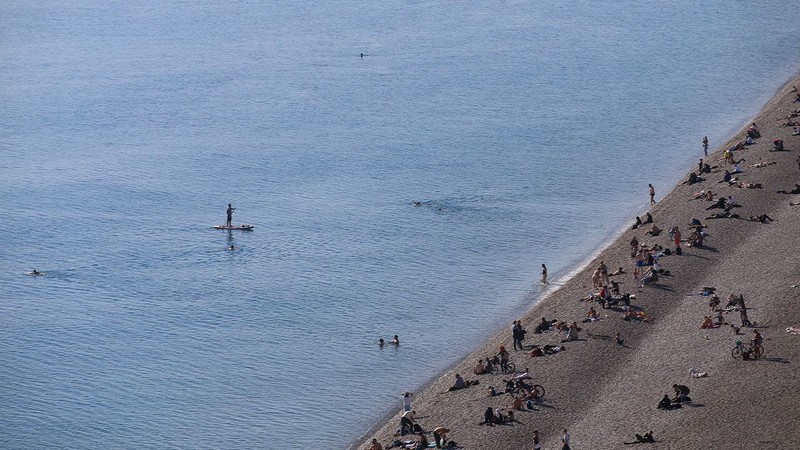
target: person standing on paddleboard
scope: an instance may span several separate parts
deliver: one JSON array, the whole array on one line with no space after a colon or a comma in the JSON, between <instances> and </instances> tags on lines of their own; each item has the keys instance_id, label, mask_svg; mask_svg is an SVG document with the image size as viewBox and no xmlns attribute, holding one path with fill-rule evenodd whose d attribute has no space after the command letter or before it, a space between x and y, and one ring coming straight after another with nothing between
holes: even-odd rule
<instances>
[{"instance_id":1,"label":"person standing on paddleboard","mask_svg":"<svg viewBox=\"0 0 800 450\"><path fill-rule=\"evenodd\" d=\"M231 207L233 206L229 203L226 212L227 218L226 222L226 226L231 227L232 225L232 217L233 211L237 208Z\"/></svg>"}]
</instances>

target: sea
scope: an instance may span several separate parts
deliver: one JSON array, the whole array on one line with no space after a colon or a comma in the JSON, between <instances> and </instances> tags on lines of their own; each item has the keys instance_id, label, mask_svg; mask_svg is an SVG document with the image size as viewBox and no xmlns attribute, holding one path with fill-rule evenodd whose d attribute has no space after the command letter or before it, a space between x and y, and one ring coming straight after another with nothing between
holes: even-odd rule
<instances>
[{"instance_id":1,"label":"sea","mask_svg":"<svg viewBox=\"0 0 800 450\"><path fill-rule=\"evenodd\" d=\"M535 304L547 292L539 284L542 263L548 265L552 289L649 207L648 183L661 199L703 156L701 141L707 135L713 150L743 126L800 67L798 9L785 2L617 0L379 1L131 0L3 0L0 7L0 447L6 449L346 449L401 405L401 393L421 388ZM231 202L234 224L254 224L253 231L217 231ZM379 348L377 342L396 335L401 345Z\"/></svg>"}]
</instances>

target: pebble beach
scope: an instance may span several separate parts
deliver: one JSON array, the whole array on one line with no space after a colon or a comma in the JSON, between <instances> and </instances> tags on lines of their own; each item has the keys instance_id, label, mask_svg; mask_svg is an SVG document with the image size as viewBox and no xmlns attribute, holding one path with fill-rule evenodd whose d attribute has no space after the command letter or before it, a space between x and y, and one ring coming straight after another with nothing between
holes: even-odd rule
<instances>
[{"instance_id":1,"label":"pebble beach","mask_svg":"<svg viewBox=\"0 0 800 450\"><path fill-rule=\"evenodd\" d=\"M570 430L572 449L623 449L639 435L652 430L656 443L640 444L652 449L795 448L800 440L798 393L800 382L800 335L789 332L791 327L800 327L800 245L798 196L777 191L790 191L800 179L800 136L793 135L793 127L784 125L800 107L795 86L800 86L800 77L787 83L752 121L761 133L754 143L734 152L744 172L736 175L737 183L720 183L725 170L733 170L721 154L744 140L750 123L723 145L710 147L708 157L703 157L700 135L686 138L713 169L700 183L656 187L655 205L649 210L656 225L663 230L657 237L644 234L650 225L625 231L571 278L551 280L553 291L521 317L510 317L505 328L413 397L414 416L433 443L432 430L441 426L451 430L447 437L463 449L533 449L533 431L538 429L544 449L561 448L562 429ZM512 395L487 396L489 385L501 392L508 374L473 374L477 360L496 354L501 344L507 348L518 371L526 367L534 383L544 386L547 394L534 408L515 411L515 421L491 426L481 424L486 407L511 411ZM661 256L658 263L671 274L641 288L634 283L630 244L633 238L648 246L656 245L675 250L667 230L678 226L685 241L691 233L690 220L700 219L709 235L701 247L682 246L683 253ZM704 288L713 287L724 302L730 292L745 298L750 322L764 337L765 356L756 360L734 359L730 353L737 341L750 342L753 328L741 327L739 312L724 312L725 325L713 329L699 328L704 316L712 314ZM613 277L622 292L634 295L630 305L654 318L650 323L623 319L622 311L581 300L594 291L592 275L602 260L611 271L621 266L628 273ZM564 335L550 331L534 335L533 330L543 317L580 325L579 339L565 343L566 351L540 357L528 356L531 345L560 345ZM401 408L397 413L351 448L368 449L374 437L385 449L408 444L415 436L398 436ZM713 202L692 198L701 190L734 197L739 206L730 210L738 217L707 220L716 210L706 210ZM655 407L675 383L690 387L692 402L669 412ZM513 351L511 327L514 320L520 320L527 331L524 350ZM479 384L448 393L457 373ZM641 189L643 202L649 202L648 180L631 180L631 189ZM600 313L597 322L581 323L592 305ZM775 139L783 140L786 151L772 152ZM747 218L764 214L773 219L764 224ZM760 184L762 188L741 188L738 182ZM690 377L691 369L707 373L706 377ZM592 227L590 220L574 223L579 227ZM598 199L598 209L614 198ZM618 333L625 343L621 346L612 338ZM687 167L684 181L696 167Z\"/></svg>"}]
</instances>

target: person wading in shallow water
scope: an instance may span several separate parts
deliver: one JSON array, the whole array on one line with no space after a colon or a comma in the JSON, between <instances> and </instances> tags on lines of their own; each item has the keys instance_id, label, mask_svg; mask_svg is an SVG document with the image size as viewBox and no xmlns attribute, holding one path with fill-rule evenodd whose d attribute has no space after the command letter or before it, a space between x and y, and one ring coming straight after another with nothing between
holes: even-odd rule
<instances>
[{"instance_id":1,"label":"person wading in shallow water","mask_svg":"<svg viewBox=\"0 0 800 450\"><path fill-rule=\"evenodd\" d=\"M542 264L542 275L541 284L544 285L548 284L547 278L548 274L548 272L547 268L545 264Z\"/></svg>"}]
</instances>

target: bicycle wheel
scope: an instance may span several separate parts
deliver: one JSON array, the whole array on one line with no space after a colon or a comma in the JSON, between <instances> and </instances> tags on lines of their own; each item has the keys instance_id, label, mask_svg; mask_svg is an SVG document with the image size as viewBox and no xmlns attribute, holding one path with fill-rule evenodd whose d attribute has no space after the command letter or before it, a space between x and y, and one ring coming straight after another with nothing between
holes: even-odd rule
<instances>
[{"instance_id":1,"label":"bicycle wheel","mask_svg":"<svg viewBox=\"0 0 800 450\"><path fill-rule=\"evenodd\" d=\"M545 390L542 385L534 384L532 390L534 391L537 398L542 398L545 394Z\"/></svg>"},{"instance_id":2,"label":"bicycle wheel","mask_svg":"<svg viewBox=\"0 0 800 450\"><path fill-rule=\"evenodd\" d=\"M506 365L506 372L509 373L514 373L516 372L516 368L514 364L510 362Z\"/></svg>"},{"instance_id":3,"label":"bicycle wheel","mask_svg":"<svg viewBox=\"0 0 800 450\"><path fill-rule=\"evenodd\" d=\"M739 359L742 355L742 348L739 346L735 347L734 347L731 353L733 358Z\"/></svg>"},{"instance_id":4,"label":"bicycle wheel","mask_svg":"<svg viewBox=\"0 0 800 450\"><path fill-rule=\"evenodd\" d=\"M754 345L753 349L753 353L752 353L755 359L761 358L764 354L764 350L762 346L760 345Z\"/></svg>"}]
</instances>

